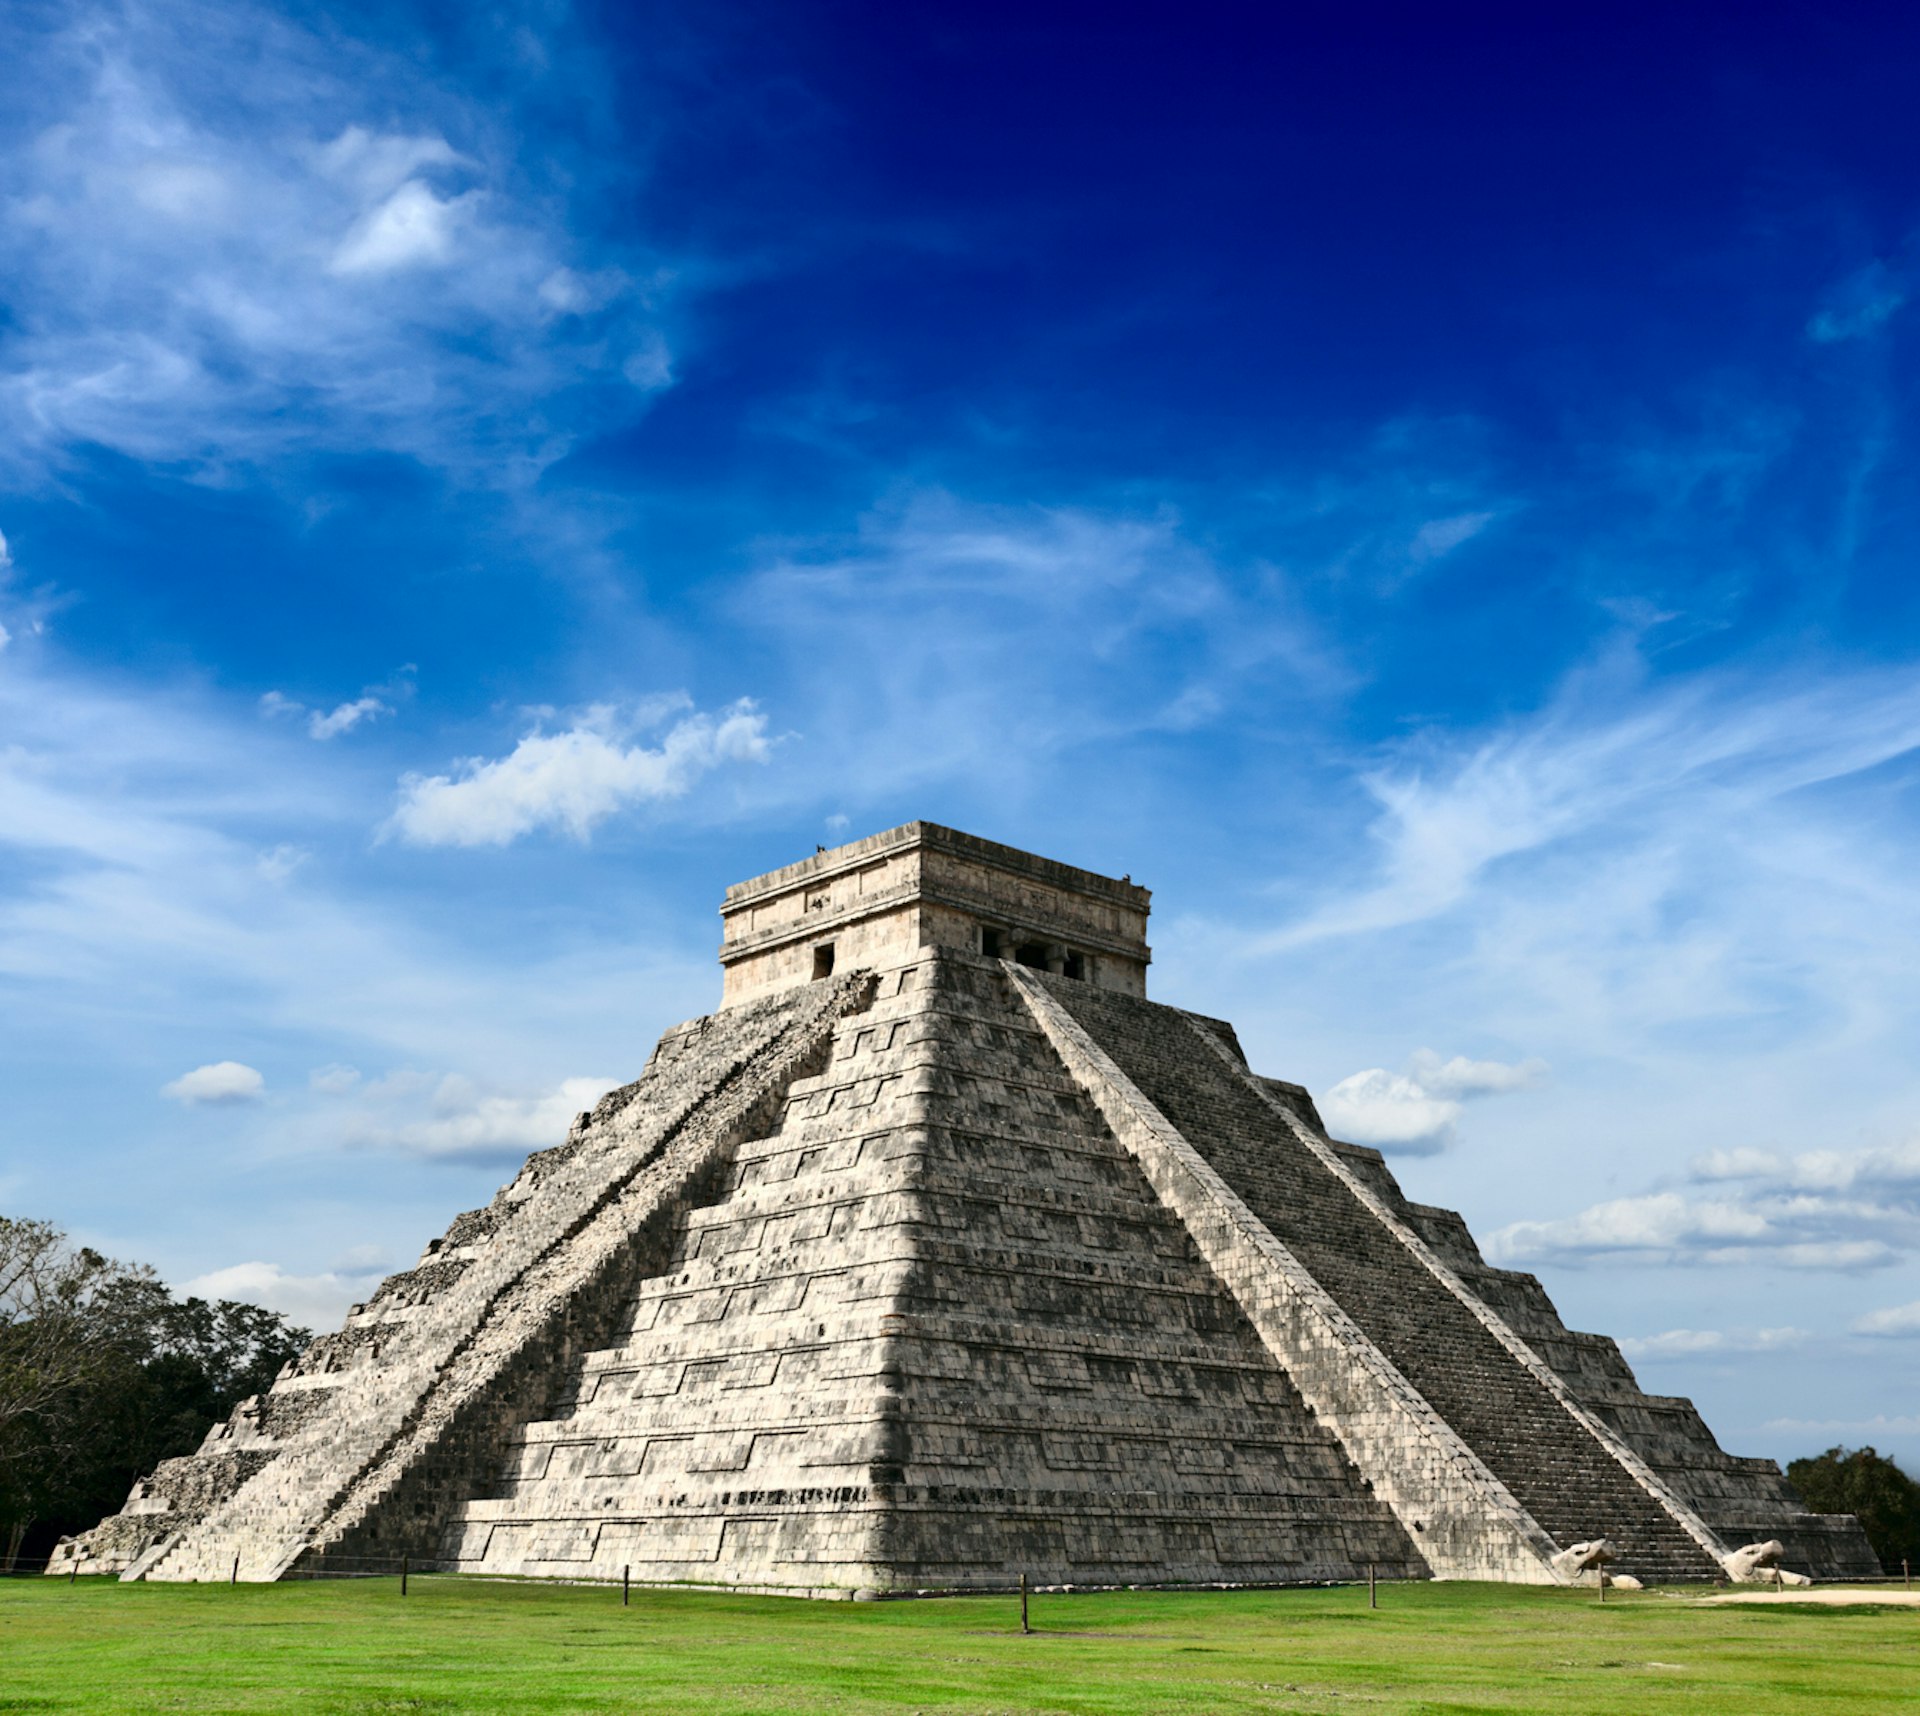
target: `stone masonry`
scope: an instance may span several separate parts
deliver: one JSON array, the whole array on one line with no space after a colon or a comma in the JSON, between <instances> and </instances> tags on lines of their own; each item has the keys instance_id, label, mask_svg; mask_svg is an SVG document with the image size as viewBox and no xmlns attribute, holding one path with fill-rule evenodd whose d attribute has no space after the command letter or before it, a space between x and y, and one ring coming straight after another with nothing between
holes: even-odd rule
<instances>
[{"instance_id":1,"label":"stone masonry","mask_svg":"<svg viewBox=\"0 0 1920 1716\"><path fill-rule=\"evenodd\" d=\"M186 1458L163 1463L112 1519L62 1546L52 1566L163 1580L272 1579L408 1558L419 1568L836 1594L999 1588L1015 1583L1252 1584L1399 1575L1556 1582L1561 1550L1605 1537L1618 1572L1659 1580L1711 1579L1744 1544L1778 1538L1787 1563L1829 1577L1877 1570L1854 1520L1806 1513L1771 1462L1726 1456L1687 1401L1642 1394L1612 1341L1565 1330L1535 1278L1487 1266L1457 1214L1406 1201L1377 1153L1328 1138L1304 1090L1251 1072L1229 1025L1145 1000L1147 890L917 822L729 888L722 910L726 1005L665 1035L638 1082L610 1095L482 1209L468 1214Z\"/></svg>"}]
</instances>

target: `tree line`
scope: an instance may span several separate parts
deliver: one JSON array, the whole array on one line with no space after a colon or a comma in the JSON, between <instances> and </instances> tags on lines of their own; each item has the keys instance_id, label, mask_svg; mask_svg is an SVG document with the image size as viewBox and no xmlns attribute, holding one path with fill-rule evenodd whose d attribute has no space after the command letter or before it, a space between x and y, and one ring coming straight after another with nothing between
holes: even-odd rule
<instances>
[{"instance_id":1,"label":"tree line","mask_svg":"<svg viewBox=\"0 0 1920 1716\"><path fill-rule=\"evenodd\" d=\"M74 1245L51 1223L0 1216L0 1573L41 1559L60 1536L89 1528L121 1506L133 1482L167 1458L193 1452L211 1425L227 1417L240 1400L269 1388L281 1367L307 1345L312 1335L271 1311L235 1301L176 1298L149 1267L115 1261L88 1247Z\"/></svg>"},{"instance_id":2,"label":"tree line","mask_svg":"<svg viewBox=\"0 0 1920 1716\"><path fill-rule=\"evenodd\" d=\"M1790 1461L1786 1469L1788 1480L1812 1512L1856 1515L1886 1573L1900 1574L1906 1564L1920 1571L1920 1485L1894 1462L1869 1446L1853 1450L1838 1445L1817 1456Z\"/></svg>"}]
</instances>

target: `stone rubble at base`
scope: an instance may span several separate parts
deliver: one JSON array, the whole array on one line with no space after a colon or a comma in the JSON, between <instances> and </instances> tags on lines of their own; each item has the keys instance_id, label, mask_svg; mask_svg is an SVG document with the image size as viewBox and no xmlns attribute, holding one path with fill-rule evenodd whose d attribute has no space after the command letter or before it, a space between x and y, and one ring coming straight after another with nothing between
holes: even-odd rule
<instances>
[{"instance_id":1,"label":"stone rubble at base","mask_svg":"<svg viewBox=\"0 0 1920 1716\"><path fill-rule=\"evenodd\" d=\"M1535 1277L1488 1266L1456 1213L1407 1201L1377 1152L1329 1139L1305 1090L1248 1069L1230 1025L1145 1000L1147 890L925 823L912 823L730 888L722 908L725 1005L664 1035L640 1080L608 1096L481 1210L470 1212L186 1457L163 1463L108 1521L61 1545L50 1568L165 1580L269 1579L385 1565L842 1596L1057 1585L1238 1585L1425 1576L1552 1582L1769 1578L1782 1559L1827 1578L1879 1572L1855 1521L1805 1512L1772 1462L1725 1455L1688 1400L1644 1394L1612 1340L1566 1330Z\"/></svg>"}]
</instances>

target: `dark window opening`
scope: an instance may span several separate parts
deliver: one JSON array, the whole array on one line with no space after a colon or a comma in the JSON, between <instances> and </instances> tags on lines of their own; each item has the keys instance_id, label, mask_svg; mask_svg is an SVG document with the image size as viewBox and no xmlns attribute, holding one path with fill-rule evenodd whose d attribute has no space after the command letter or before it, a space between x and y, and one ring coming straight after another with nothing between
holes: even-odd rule
<instances>
[{"instance_id":1,"label":"dark window opening","mask_svg":"<svg viewBox=\"0 0 1920 1716\"><path fill-rule=\"evenodd\" d=\"M1065 956L1063 964L1063 974L1070 979L1084 980L1086 976L1085 961L1083 956L1076 952L1068 952Z\"/></svg>"},{"instance_id":2,"label":"dark window opening","mask_svg":"<svg viewBox=\"0 0 1920 1716\"><path fill-rule=\"evenodd\" d=\"M1016 948L1014 956L1016 962L1024 966L1041 970L1048 969L1047 949L1045 945L1037 942L1022 943Z\"/></svg>"},{"instance_id":3,"label":"dark window opening","mask_svg":"<svg viewBox=\"0 0 1920 1716\"><path fill-rule=\"evenodd\" d=\"M835 958L834 943L818 944L813 951L813 979L818 980L831 976L834 970Z\"/></svg>"},{"instance_id":4,"label":"dark window opening","mask_svg":"<svg viewBox=\"0 0 1920 1716\"><path fill-rule=\"evenodd\" d=\"M1001 958L1001 934L996 928L981 928L981 951L987 958Z\"/></svg>"}]
</instances>

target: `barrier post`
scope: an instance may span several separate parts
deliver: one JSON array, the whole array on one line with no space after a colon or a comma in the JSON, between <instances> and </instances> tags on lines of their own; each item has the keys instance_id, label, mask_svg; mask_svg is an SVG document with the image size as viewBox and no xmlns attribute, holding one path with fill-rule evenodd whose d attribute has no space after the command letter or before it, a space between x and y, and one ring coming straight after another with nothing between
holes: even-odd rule
<instances>
[{"instance_id":1,"label":"barrier post","mask_svg":"<svg viewBox=\"0 0 1920 1716\"><path fill-rule=\"evenodd\" d=\"M230 1584L237 1585L237 1575L240 1559L240 1555L236 1552L234 1557L230 1574Z\"/></svg>"},{"instance_id":2,"label":"barrier post","mask_svg":"<svg viewBox=\"0 0 1920 1716\"><path fill-rule=\"evenodd\" d=\"M1369 1564L1369 1576L1368 1585L1370 1609L1377 1609L1377 1595L1376 1568L1375 1564Z\"/></svg>"},{"instance_id":3,"label":"barrier post","mask_svg":"<svg viewBox=\"0 0 1920 1716\"><path fill-rule=\"evenodd\" d=\"M400 1588L402 1597L408 1594L409 1556L403 1555L401 1571L401 1584Z\"/></svg>"},{"instance_id":4,"label":"barrier post","mask_svg":"<svg viewBox=\"0 0 1920 1716\"><path fill-rule=\"evenodd\" d=\"M1028 1606L1029 1592L1029 1582L1027 1573L1023 1572L1020 1576L1021 1630L1023 1635L1030 1635L1031 1631Z\"/></svg>"},{"instance_id":5,"label":"barrier post","mask_svg":"<svg viewBox=\"0 0 1920 1716\"><path fill-rule=\"evenodd\" d=\"M630 1606L630 1565L624 1565L623 1572L622 1590L623 1594L623 1607Z\"/></svg>"}]
</instances>

